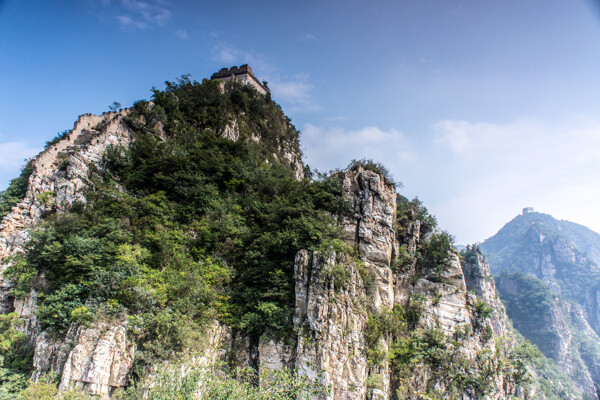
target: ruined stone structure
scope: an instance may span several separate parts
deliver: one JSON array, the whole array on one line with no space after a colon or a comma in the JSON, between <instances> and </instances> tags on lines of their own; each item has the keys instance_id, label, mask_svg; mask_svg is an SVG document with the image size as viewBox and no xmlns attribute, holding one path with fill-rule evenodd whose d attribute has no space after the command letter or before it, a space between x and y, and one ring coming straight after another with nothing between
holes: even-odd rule
<instances>
[{"instance_id":1,"label":"ruined stone structure","mask_svg":"<svg viewBox=\"0 0 600 400\"><path fill-rule=\"evenodd\" d=\"M524 209L523 207L522 214L525 215L526 215L526 214L534 212L534 208L532 207L525 207Z\"/></svg>"},{"instance_id":2,"label":"ruined stone structure","mask_svg":"<svg viewBox=\"0 0 600 400\"><path fill-rule=\"evenodd\" d=\"M235 66L228 68L223 68L219 71L215 73L211 76L211 80L219 80L224 81L233 80L245 84L253 86L259 93L266 95L270 93L269 89L255 77L252 70L250 66L246 64L239 67Z\"/></svg>"}]
</instances>

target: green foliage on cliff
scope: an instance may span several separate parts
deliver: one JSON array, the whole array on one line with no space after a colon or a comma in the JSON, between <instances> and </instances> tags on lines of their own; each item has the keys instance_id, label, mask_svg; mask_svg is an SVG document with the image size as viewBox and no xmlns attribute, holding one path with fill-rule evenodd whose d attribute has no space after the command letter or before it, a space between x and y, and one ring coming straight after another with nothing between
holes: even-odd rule
<instances>
[{"instance_id":1,"label":"green foliage on cliff","mask_svg":"<svg viewBox=\"0 0 600 400\"><path fill-rule=\"evenodd\" d=\"M427 209L417 197L409 201L405 196L397 195L396 220L394 226L396 237L400 245L395 258L392 263L392 269L397 273L407 273L412 274L411 279L415 283L422 275L428 275L429 280L440 282L444 281L443 272L450 267L453 259L453 237L445 231L437 231L437 220ZM413 248L409 253L408 248Z\"/></svg>"},{"instance_id":2,"label":"green foliage on cliff","mask_svg":"<svg viewBox=\"0 0 600 400\"><path fill-rule=\"evenodd\" d=\"M32 370L31 359L33 350L27 340L27 336L17 328L21 322L17 313L0 314L0 400L9 399L13 399L15 393L23 389L27 385L27 381Z\"/></svg>"},{"instance_id":3,"label":"green foliage on cliff","mask_svg":"<svg viewBox=\"0 0 600 400\"><path fill-rule=\"evenodd\" d=\"M411 321L410 313L419 312L417 302L411 300L411 307L406 311L396 304L392 310L385 310L371 315L366 324L365 333L368 359L371 366L376 366L386 361L391 370L396 394L393 398L403 399L407 398L462 399L465 393L469 393L473 398L481 398L495 390L495 380L501 373L507 380L517 384L526 382L526 372L519 353L505 342L496 343L494 351L487 349L480 350L472 360L460 353L464 342L459 329L453 337L446 335L442 329L434 326L426 329L418 328L416 323ZM425 391L417 391L411 380L425 369L429 371L425 383ZM382 339L391 344L386 352L381 344ZM439 382L443 383L443 387L437 386Z\"/></svg>"},{"instance_id":4,"label":"green foliage on cliff","mask_svg":"<svg viewBox=\"0 0 600 400\"><path fill-rule=\"evenodd\" d=\"M423 244L418 248L418 261L422 267L434 269L439 277L443 271L450 266L452 259L452 249L453 240L451 236L445 232L441 232L434 234Z\"/></svg>"},{"instance_id":5,"label":"green foliage on cliff","mask_svg":"<svg viewBox=\"0 0 600 400\"><path fill-rule=\"evenodd\" d=\"M67 212L51 215L33 232L24 258L15 260L9 274L19 281L14 294L24 294L31 285L40 292L39 318L45 326L63 333L73 321L90 323L90 317L112 319L128 318L131 331L139 337L142 359L166 358L176 352L197 347L208 323L216 318L255 337L268 330L283 333L291 329L294 302L293 261L299 249L318 250L322 242L337 239L340 233L333 215L341 215L346 207L341 186L335 179L327 177L297 181L284 153L297 148L297 132L277 105L247 86L230 84L224 93L215 81L193 82L184 77L174 83L168 81L166 90L154 90L152 102L139 101L127 120L136 137L130 148L110 148L106 155L102 171L92 171L92 188L86 195L87 203L77 205ZM237 142L224 138L218 134L233 120L237 121L241 136Z\"/></svg>"},{"instance_id":6,"label":"green foliage on cliff","mask_svg":"<svg viewBox=\"0 0 600 400\"><path fill-rule=\"evenodd\" d=\"M11 208L21 201L25 196L28 184L28 180L33 170L31 162L28 162L21 172L19 176L11 181L8 188L5 190L0 192L0 220L6 216L10 212Z\"/></svg>"},{"instance_id":7,"label":"green foliage on cliff","mask_svg":"<svg viewBox=\"0 0 600 400\"><path fill-rule=\"evenodd\" d=\"M411 200L399 194L397 196L397 215L395 228L401 242L411 233L406 231L409 227L412 228L412 224L418 222L420 226L420 233L425 234L434 230L437 226L437 221L435 217L429 213L428 209L423 204L417 197Z\"/></svg>"},{"instance_id":8,"label":"green foliage on cliff","mask_svg":"<svg viewBox=\"0 0 600 400\"><path fill-rule=\"evenodd\" d=\"M484 255L478 243L473 245L467 244L466 247L459 252L461 264L464 263L471 265L475 265L478 261L479 256Z\"/></svg>"},{"instance_id":9,"label":"green foliage on cliff","mask_svg":"<svg viewBox=\"0 0 600 400\"><path fill-rule=\"evenodd\" d=\"M316 380L312 381L305 376L286 369L275 370L265 369L261 370L260 386L256 384L256 371L249 368L229 370L218 365L208 365L198 364L197 360L189 360L185 359L173 364L165 365L154 377L144 376L141 381L130 387L123 393L119 393L115 396L115 400L136 400L140 399L157 400L185 399L214 400L307 400L329 394L329 389L321 384ZM148 390L148 382L152 382L152 386Z\"/></svg>"},{"instance_id":10,"label":"green foliage on cliff","mask_svg":"<svg viewBox=\"0 0 600 400\"><path fill-rule=\"evenodd\" d=\"M551 290L546 284L534 277L519 273L505 273L496 276L496 282L500 297L506 308L507 314L514 324L516 329L535 344L549 357L556 357L556 343L560 340L552 325L553 321L554 297Z\"/></svg>"},{"instance_id":11,"label":"green foliage on cliff","mask_svg":"<svg viewBox=\"0 0 600 400\"><path fill-rule=\"evenodd\" d=\"M359 168L359 167L376 173L383 177L386 183L393 185L397 187L402 187L402 183L395 181L389 169L382 164L371 159L364 158L359 160L353 159L348 165L346 169L349 170L355 170Z\"/></svg>"}]
</instances>

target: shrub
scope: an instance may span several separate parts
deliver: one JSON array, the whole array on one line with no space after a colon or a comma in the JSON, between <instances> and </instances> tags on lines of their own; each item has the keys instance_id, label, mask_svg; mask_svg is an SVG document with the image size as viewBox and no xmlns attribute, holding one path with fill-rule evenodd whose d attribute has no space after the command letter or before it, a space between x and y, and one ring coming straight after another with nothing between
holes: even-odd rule
<instances>
[{"instance_id":1,"label":"shrub","mask_svg":"<svg viewBox=\"0 0 600 400\"><path fill-rule=\"evenodd\" d=\"M475 305L475 311L476 317L482 319L486 319L490 317L493 312L493 310L487 303L482 300L477 299Z\"/></svg>"},{"instance_id":2,"label":"shrub","mask_svg":"<svg viewBox=\"0 0 600 400\"><path fill-rule=\"evenodd\" d=\"M151 400L192 399L205 400L268 400L272 399L287 400L308 400L315 397L328 394L329 388L323 386L316 381L309 380L306 376L287 369L275 370L261 369L260 384L256 385L256 371L249 369L234 370L229 373L221 366L198 364L185 359L177 363L163 365L153 378L145 377L130 387L123 393L117 395L117 399L124 400L136 400L142 398ZM152 386L147 390L148 382L152 382ZM240 379L233 379L236 375Z\"/></svg>"},{"instance_id":3,"label":"shrub","mask_svg":"<svg viewBox=\"0 0 600 400\"><path fill-rule=\"evenodd\" d=\"M85 306L81 306L72 310L70 316L71 320L77 323L82 324L86 324L92 320L92 314L89 309Z\"/></svg>"},{"instance_id":4,"label":"shrub","mask_svg":"<svg viewBox=\"0 0 600 400\"><path fill-rule=\"evenodd\" d=\"M382 164L371 159L363 159L357 160L355 159L350 162L347 167L347 170L356 170L360 167L364 168L363 169L372 171L382 176L386 183L393 185L397 187L401 187L403 185L400 182L396 183L393 178L389 170Z\"/></svg>"},{"instance_id":5,"label":"shrub","mask_svg":"<svg viewBox=\"0 0 600 400\"><path fill-rule=\"evenodd\" d=\"M350 279L350 273L347 268L343 265L339 264L334 264L330 266L329 273L333 281L335 290L337 291L346 290Z\"/></svg>"},{"instance_id":6,"label":"shrub","mask_svg":"<svg viewBox=\"0 0 600 400\"><path fill-rule=\"evenodd\" d=\"M70 130L66 130L58 133L54 138L49 141L46 142L44 149L45 150L56 144L60 141L67 137L70 132Z\"/></svg>"},{"instance_id":7,"label":"shrub","mask_svg":"<svg viewBox=\"0 0 600 400\"><path fill-rule=\"evenodd\" d=\"M38 194L37 199L38 202L43 205L49 205L52 199L55 195L55 191L47 191L42 193Z\"/></svg>"},{"instance_id":8,"label":"shrub","mask_svg":"<svg viewBox=\"0 0 600 400\"><path fill-rule=\"evenodd\" d=\"M404 271L408 266L410 266L413 260L413 256L407 251L406 246L403 244L399 246L398 251L397 257L392 261L391 269L396 273Z\"/></svg>"},{"instance_id":9,"label":"shrub","mask_svg":"<svg viewBox=\"0 0 600 400\"><path fill-rule=\"evenodd\" d=\"M21 171L19 176L11 181L8 188L4 191L0 191L0 220L6 216L11 210L17 204L25 197L28 185L29 178L33 171L33 166L30 160Z\"/></svg>"},{"instance_id":10,"label":"shrub","mask_svg":"<svg viewBox=\"0 0 600 400\"><path fill-rule=\"evenodd\" d=\"M431 268L441 277L442 272L451 265L453 250L452 244L453 240L451 236L445 232L433 234L428 242L427 242L420 248L418 260L419 260L422 267Z\"/></svg>"}]
</instances>

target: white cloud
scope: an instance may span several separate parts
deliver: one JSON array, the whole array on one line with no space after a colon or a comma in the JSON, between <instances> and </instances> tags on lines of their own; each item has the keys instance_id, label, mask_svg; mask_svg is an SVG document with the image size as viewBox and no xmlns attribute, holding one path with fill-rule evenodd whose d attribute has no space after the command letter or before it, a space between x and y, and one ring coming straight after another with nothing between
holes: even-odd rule
<instances>
[{"instance_id":1,"label":"white cloud","mask_svg":"<svg viewBox=\"0 0 600 400\"><path fill-rule=\"evenodd\" d=\"M349 130L339 127L321 127L310 124L305 124L302 131L301 141L304 148L305 160L311 167L323 170L346 167L352 159L369 158L382 163L388 167L392 172L401 170L418 160L419 155L408 137L402 132L395 129L384 130L376 126L366 127L356 130ZM403 177L396 176L400 181Z\"/></svg>"},{"instance_id":2,"label":"white cloud","mask_svg":"<svg viewBox=\"0 0 600 400\"><path fill-rule=\"evenodd\" d=\"M121 24L124 26L130 26L134 24L133 20L131 17L124 15L119 15L121 16L117 16L116 18L120 24Z\"/></svg>"},{"instance_id":3,"label":"white cloud","mask_svg":"<svg viewBox=\"0 0 600 400\"><path fill-rule=\"evenodd\" d=\"M306 33L300 37L304 41L313 41L311 42L317 41L317 37L315 35L308 33Z\"/></svg>"},{"instance_id":4,"label":"white cloud","mask_svg":"<svg viewBox=\"0 0 600 400\"><path fill-rule=\"evenodd\" d=\"M4 142L0 144L0 172L8 172L17 171L25 164L24 160L29 158L38 153L40 149L29 145L23 142Z\"/></svg>"},{"instance_id":5,"label":"white cloud","mask_svg":"<svg viewBox=\"0 0 600 400\"><path fill-rule=\"evenodd\" d=\"M215 46L213 50L213 59L218 62L227 66L246 64L250 65L258 79L268 81L268 85L275 100L282 103L287 112L301 112L317 110L321 108L315 103L311 93L314 87L309 81L309 77L304 74L289 75L278 68L266 60L264 55L251 51L243 51L223 43Z\"/></svg>"},{"instance_id":6,"label":"white cloud","mask_svg":"<svg viewBox=\"0 0 600 400\"><path fill-rule=\"evenodd\" d=\"M448 229L455 232L462 241L482 240L492 235L506 222L520 211L522 207L532 206L539 211L549 213L558 218L570 219L600 231L600 214L588 211L597 209L600 198L600 121L575 121L559 126L554 126L530 119L521 119L510 123L502 124L456 120L442 121L436 125L434 145L430 153L435 155L438 166L442 166L437 174L439 191L431 190L431 198L437 199L430 206Z\"/></svg>"},{"instance_id":7,"label":"white cloud","mask_svg":"<svg viewBox=\"0 0 600 400\"><path fill-rule=\"evenodd\" d=\"M320 170L345 167L352 159L371 158L386 165L397 181L402 181L405 187L401 193L409 197L418 195L433 214L439 218L440 226L456 236L459 243L470 243L483 240L492 235L528 205L539 211L586 225L600 232L600 125L600 121L575 121L559 126L528 118L524 118L508 123L500 124L459 120L444 120L434 125L433 131L407 134L397 129L383 129L375 126L356 129L318 126L307 124L303 127L301 138L307 164Z\"/></svg>"},{"instance_id":8,"label":"white cloud","mask_svg":"<svg viewBox=\"0 0 600 400\"><path fill-rule=\"evenodd\" d=\"M243 54L238 50L228 46L220 44L220 45L215 46L213 59L221 63L228 64L234 64L243 58Z\"/></svg>"},{"instance_id":9,"label":"white cloud","mask_svg":"<svg viewBox=\"0 0 600 400\"><path fill-rule=\"evenodd\" d=\"M185 40L189 38L189 35L187 31L182 29L175 31L175 36L181 39Z\"/></svg>"},{"instance_id":10,"label":"white cloud","mask_svg":"<svg viewBox=\"0 0 600 400\"><path fill-rule=\"evenodd\" d=\"M291 112L300 111L312 111L320 109L320 108L313 100L311 92L315 86L306 82L308 81L308 76L298 75L288 78L278 75L274 75L269 81L269 87L274 98L281 102L289 104L289 109Z\"/></svg>"},{"instance_id":11,"label":"white cloud","mask_svg":"<svg viewBox=\"0 0 600 400\"><path fill-rule=\"evenodd\" d=\"M121 0L115 1L105 0L101 0L102 14L108 15L110 20L116 21L122 28L128 29L137 29L141 30L156 27L164 26L169 22L172 16L170 3L164 0L149 0L145 1L137 0Z\"/></svg>"}]
</instances>

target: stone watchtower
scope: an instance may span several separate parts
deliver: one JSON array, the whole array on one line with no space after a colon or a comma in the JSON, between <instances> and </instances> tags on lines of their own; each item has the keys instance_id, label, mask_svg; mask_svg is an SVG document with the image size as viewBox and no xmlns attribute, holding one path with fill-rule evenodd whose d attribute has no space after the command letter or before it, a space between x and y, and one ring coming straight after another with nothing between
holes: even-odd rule
<instances>
[{"instance_id":1,"label":"stone watchtower","mask_svg":"<svg viewBox=\"0 0 600 400\"><path fill-rule=\"evenodd\" d=\"M228 68L223 68L219 71L215 73L211 76L211 80L218 80L225 81L232 80L237 81L241 83L250 85L254 87L259 93L266 95L270 93L269 89L258 80L253 73L249 65L245 64L239 67L235 66Z\"/></svg>"},{"instance_id":2,"label":"stone watchtower","mask_svg":"<svg viewBox=\"0 0 600 400\"><path fill-rule=\"evenodd\" d=\"M524 208L523 209L522 214L525 215L529 213L533 213L534 212L534 208L532 207L526 207Z\"/></svg>"}]
</instances>

